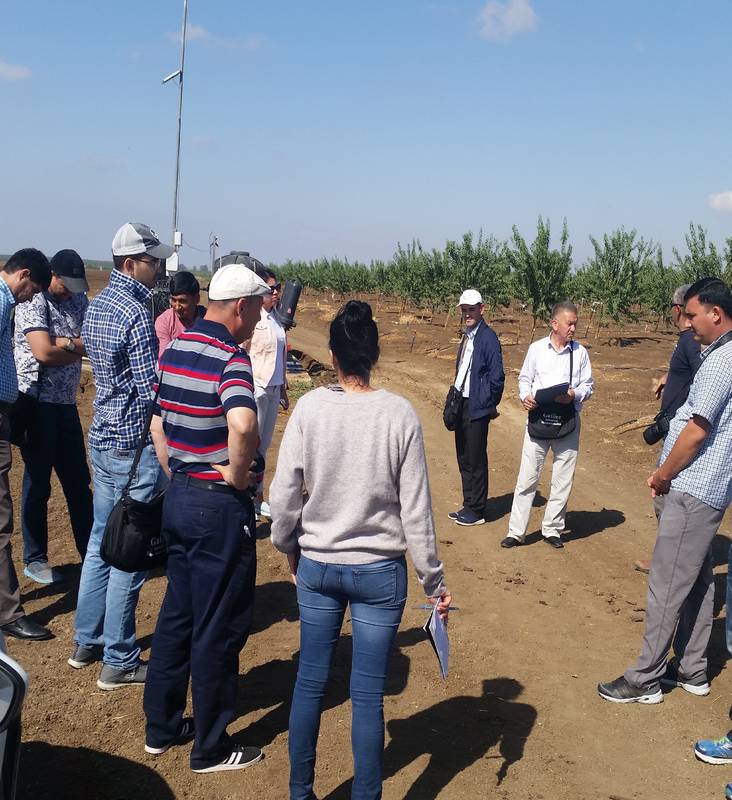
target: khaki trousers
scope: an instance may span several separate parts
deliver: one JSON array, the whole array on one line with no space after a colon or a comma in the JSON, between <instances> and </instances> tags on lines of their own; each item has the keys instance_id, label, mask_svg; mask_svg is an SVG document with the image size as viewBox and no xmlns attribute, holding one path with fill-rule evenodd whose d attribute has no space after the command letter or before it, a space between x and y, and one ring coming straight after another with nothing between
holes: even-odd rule
<instances>
[{"instance_id":1,"label":"khaki trousers","mask_svg":"<svg viewBox=\"0 0 732 800\"><path fill-rule=\"evenodd\" d=\"M514 493L509 526L508 536L523 542L526 535L532 505L547 454L551 449L553 456L551 490L542 525L542 535L547 538L558 537L564 528L567 504L573 483L577 459L581 424L578 414L576 428L572 433L560 439L533 439L526 430L523 443L521 463Z\"/></svg>"}]
</instances>

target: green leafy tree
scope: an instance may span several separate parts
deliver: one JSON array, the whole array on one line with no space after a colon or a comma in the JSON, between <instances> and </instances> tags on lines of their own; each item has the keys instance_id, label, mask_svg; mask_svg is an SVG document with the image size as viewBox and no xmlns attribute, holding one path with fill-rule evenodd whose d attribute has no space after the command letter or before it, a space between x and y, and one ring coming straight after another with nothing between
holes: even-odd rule
<instances>
[{"instance_id":1,"label":"green leafy tree","mask_svg":"<svg viewBox=\"0 0 732 800\"><path fill-rule=\"evenodd\" d=\"M564 297L572 265L572 252L566 219L564 220L559 249L551 249L550 223L539 217L537 225L537 235L530 247L519 233L517 226L513 226L512 244L506 248L506 257L511 271L512 281L517 297L531 304L533 321L532 340L539 319L548 320L553 304Z\"/></svg>"},{"instance_id":2,"label":"green leafy tree","mask_svg":"<svg viewBox=\"0 0 732 800\"><path fill-rule=\"evenodd\" d=\"M587 262L586 277L590 297L601 304L601 325L604 314L608 315L618 324L623 317L635 317L633 309L639 300L640 272L650 264L657 247L653 243L637 237L637 230L627 231L621 227L610 234L605 234L601 243L592 236L589 237L595 253Z\"/></svg>"},{"instance_id":3,"label":"green leafy tree","mask_svg":"<svg viewBox=\"0 0 732 800\"><path fill-rule=\"evenodd\" d=\"M696 225L692 222L689 226L689 230L685 237L688 253L682 257L677 249L673 247L673 253L676 260L675 266L682 283L693 283L703 277L722 277L722 259L714 243L707 240L707 230L700 225Z\"/></svg>"}]
</instances>

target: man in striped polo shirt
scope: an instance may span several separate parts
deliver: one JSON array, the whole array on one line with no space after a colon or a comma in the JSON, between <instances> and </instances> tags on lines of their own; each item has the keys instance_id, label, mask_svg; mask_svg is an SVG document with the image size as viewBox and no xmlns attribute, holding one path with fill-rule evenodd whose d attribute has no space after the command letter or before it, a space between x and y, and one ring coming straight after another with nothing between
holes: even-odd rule
<instances>
[{"instance_id":1,"label":"man in striped polo shirt","mask_svg":"<svg viewBox=\"0 0 732 800\"><path fill-rule=\"evenodd\" d=\"M250 337L260 315L262 299L271 289L247 267L235 264L222 267L210 280L208 312L169 346L160 359L158 407L151 429L159 462L171 479L163 511L163 529L169 544L168 585L154 634L144 697L146 720L146 752L158 755L173 746L194 739L190 764L195 773L245 768L263 757L259 748L234 744L225 730L235 714L239 654L246 641L251 626L256 573L255 519L251 488L258 440L257 415L250 359L239 344ZM195 718L183 717L190 675Z\"/></svg>"}]
</instances>

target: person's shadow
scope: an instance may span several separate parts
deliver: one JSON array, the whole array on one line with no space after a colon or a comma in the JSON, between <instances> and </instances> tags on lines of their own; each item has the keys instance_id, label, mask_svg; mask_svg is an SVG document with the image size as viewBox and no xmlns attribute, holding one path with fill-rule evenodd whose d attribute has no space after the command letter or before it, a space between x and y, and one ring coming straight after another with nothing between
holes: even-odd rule
<instances>
[{"instance_id":1,"label":"person's shadow","mask_svg":"<svg viewBox=\"0 0 732 800\"><path fill-rule=\"evenodd\" d=\"M240 677L236 718L258 710L270 709L265 714L239 733L242 741L261 747L271 744L277 736L288 730L290 706L298 668L298 652L289 659L275 659L255 667ZM342 633L337 644L322 707L323 712L346 703L350 698L349 686L352 658L352 639L350 634ZM403 652L403 648L411 646L427 638L420 627L399 632L391 655L385 686L385 695L397 695L405 690L410 670L410 658Z\"/></svg>"},{"instance_id":2,"label":"person's shadow","mask_svg":"<svg viewBox=\"0 0 732 800\"><path fill-rule=\"evenodd\" d=\"M523 691L522 684L511 678L484 679L482 695L453 697L405 719L390 721L387 725L390 741L384 755L384 780L392 777L424 754L429 755L429 760L423 771L404 796L403 800L434 800L453 778L485 756L492 747L498 746L498 755L489 757L502 759L496 774L496 786L501 784L511 766L522 758L526 740L532 732L537 716L537 710L531 705L514 701ZM338 787L322 800L348 800L351 795L352 778Z\"/></svg>"},{"instance_id":3,"label":"person's shadow","mask_svg":"<svg viewBox=\"0 0 732 800\"><path fill-rule=\"evenodd\" d=\"M175 794L164 778L159 775L155 769L123 757L83 747L67 747L39 741L31 741L22 743L18 781L18 798L53 798L57 800L77 800L85 798L97 800L136 800L141 797L150 800L175 800Z\"/></svg>"}]
</instances>

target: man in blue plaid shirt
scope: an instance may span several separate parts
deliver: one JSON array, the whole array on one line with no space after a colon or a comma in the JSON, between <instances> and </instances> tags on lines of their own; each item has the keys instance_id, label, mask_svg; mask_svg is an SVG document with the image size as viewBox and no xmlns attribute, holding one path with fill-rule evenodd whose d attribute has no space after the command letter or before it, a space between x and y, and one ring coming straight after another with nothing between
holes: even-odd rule
<instances>
[{"instance_id":1,"label":"man in blue plaid shirt","mask_svg":"<svg viewBox=\"0 0 732 800\"><path fill-rule=\"evenodd\" d=\"M13 254L0 271L0 629L4 634L27 640L39 640L52 638L51 632L27 617L21 604L18 581L12 558L10 539L13 531L13 508L9 480L12 458L10 442L11 438L10 411L18 396L18 383L11 336L12 318L17 303L28 301L35 295L48 288L51 278L50 265L45 255L34 248L26 248Z\"/></svg>"},{"instance_id":2,"label":"man in blue plaid shirt","mask_svg":"<svg viewBox=\"0 0 732 800\"><path fill-rule=\"evenodd\" d=\"M657 469L648 480L659 518L658 534L650 569L644 640L637 662L618 679L598 686L600 696L613 702L655 704L663 701L660 683L681 687L694 696L709 695L706 652L713 621L714 583L711 547L728 505L732 502L732 293L720 279L704 278L691 286L685 296L685 313L702 347L701 360L687 399L672 420ZM667 654L673 646L674 657L667 663Z\"/></svg>"},{"instance_id":3,"label":"man in blue plaid shirt","mask_svg":"<svg viewBox=\"0 0 732 800\"><path fill-rule=\"evenodd\" d=\"M173 253L173 248L163 244L149 227L140 223L126 223L115 235L112 247L114 265L108 286L89 304L82 330L82 338L92 366L96 388L93 421L89 431L89 449L93 470L94 500L94 521L82 570L75 622L75 649L68 662L73 668L82 668L101 659L103 664L97 684L104 691L145 682L147 667L141 663L135 630L135 610L140 589L146 576L144 572L126 573L109 566L100 557L100 547L107 520L127 481L136 448L141 437L148 407L153 398L158 345L148 304L165 260ZM138 500L148 501L158 488L162 475L152 444L148 439L131 488L131 495Z\"/></svg>"}]
</instances>

